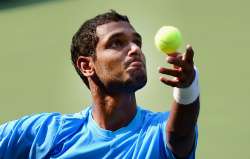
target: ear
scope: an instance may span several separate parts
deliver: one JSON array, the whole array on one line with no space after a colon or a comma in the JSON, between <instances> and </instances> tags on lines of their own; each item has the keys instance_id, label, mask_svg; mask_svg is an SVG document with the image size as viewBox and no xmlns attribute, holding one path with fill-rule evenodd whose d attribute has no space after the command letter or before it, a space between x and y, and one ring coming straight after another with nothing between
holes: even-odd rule
<instances>
[{"instance_id":1,"label":"ear","mask_svg":"<svg viewBox=\"0 0 250 159\"><path fill-rule=\"evenodd\" d=\"M94 73L93 61L91 57L79 56L76 62L78 68L82 73L84 76L89 77L93 75Z\"/></svg>"}]
</instances>

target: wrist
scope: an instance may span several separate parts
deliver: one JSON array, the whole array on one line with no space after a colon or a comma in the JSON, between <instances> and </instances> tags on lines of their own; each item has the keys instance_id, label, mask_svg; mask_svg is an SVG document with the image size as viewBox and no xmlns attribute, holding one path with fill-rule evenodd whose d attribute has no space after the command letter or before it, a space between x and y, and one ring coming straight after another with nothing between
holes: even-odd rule
<instances>
[{"instance_id":1,"label":"wrist","mask_svg":"<svg viewBox=\"0 0 250 159\"><path fill-rule=\"evenodd\" d=\"M198 98L200 94L199 83L199 76L198 71L196 67L194 67L195 71L195 75L194 79L191 84L191 85L185 88L180 88L174 87L173 92L173 96L175 101L180 104L187 105L192 103Z\"/></svg>"}]
</instances>

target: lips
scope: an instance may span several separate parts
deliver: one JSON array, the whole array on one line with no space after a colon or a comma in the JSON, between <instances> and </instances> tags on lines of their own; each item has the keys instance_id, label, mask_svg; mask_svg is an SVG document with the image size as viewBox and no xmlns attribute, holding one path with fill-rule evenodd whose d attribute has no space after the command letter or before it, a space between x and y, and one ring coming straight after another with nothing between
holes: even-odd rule
<instances>
[{"instance_id":1,"label":"lips","mask_svg":"<svg viewBox=\"0 0 250 159\"><path fill-rule=\"evenodd\" d=\"M141 67L143 65L141 61L135 61L129 64L131 65L128 66L140 66Z\"/></svg>"},{"instance_id":2,"label":"lips","mask_svg":"<svg viewBox=\"0 0 250 159\"><path fill-rule=\"evenodd\" d=\"M144 65L144 63L140 60L136 59L132 59L130 60L126 63L127 68L128 67L143 67Z\"/></svg>"}]
</instances>

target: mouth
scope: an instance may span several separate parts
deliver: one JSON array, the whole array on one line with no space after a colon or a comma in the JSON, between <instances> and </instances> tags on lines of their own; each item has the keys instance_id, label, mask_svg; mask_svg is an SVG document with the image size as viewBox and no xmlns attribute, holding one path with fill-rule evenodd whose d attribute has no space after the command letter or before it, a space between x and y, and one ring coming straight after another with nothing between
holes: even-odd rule
<instances>
[{"instance_id":1,"label":"mouth","mask_svg":"<svg viewBox=\"0 0 250 159\"><path fill-rule=\"evenodd\" d=\"M145 65L142 60L138 59L131 59L127 61L126 64L126 68L131 67L136 68L140 68L145 67Z\"/></svg>"},{"instance_id":2,"label":"mouth","mask_svg":"<svg viewBox=\"0 0 250 159\"><path fill-rule=\"evenodd\" d=\"M130 67L142 67L143 65L144 64L140 61L134 61L130 63L129 66Z\"/></svg>"}]
</instances>

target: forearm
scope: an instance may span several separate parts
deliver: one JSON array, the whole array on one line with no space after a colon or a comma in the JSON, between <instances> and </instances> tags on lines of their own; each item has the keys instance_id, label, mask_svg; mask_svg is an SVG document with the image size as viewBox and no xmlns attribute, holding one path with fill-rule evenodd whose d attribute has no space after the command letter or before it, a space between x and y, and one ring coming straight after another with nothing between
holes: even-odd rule
<instances>
[{"instance_id":1,"label":"forearm","mask_svg":"<svg viewBox=\"0 0 250 159\"><path fill-rule=\"evenodd\" d=\"M169 118L167 124L166 129L168 141L168 145L172 150L174 153L181 157L182 156L186 156L191 150L194 144L195 132L195 128L197 121L198 116L199 114L199 110L200 106L199 97L192 103L187 105L178 104L175 100L172 105Z\"/></svg>"},{"instance_id":2,"label":"forearm","mask_svg":"<svg viewBox=\"0 0 250 159\"><path fill-rule=\"evenodd\" d=\"M173 103L171 107L170 116L168 120L167 129L168 132L174 132L174 133L179 135L180 136L186 136L194 131L195 126L197 121L200 106L199 97L192 103L187 105L180 104L175 101Z\"/></svg>"}]
</instances>

